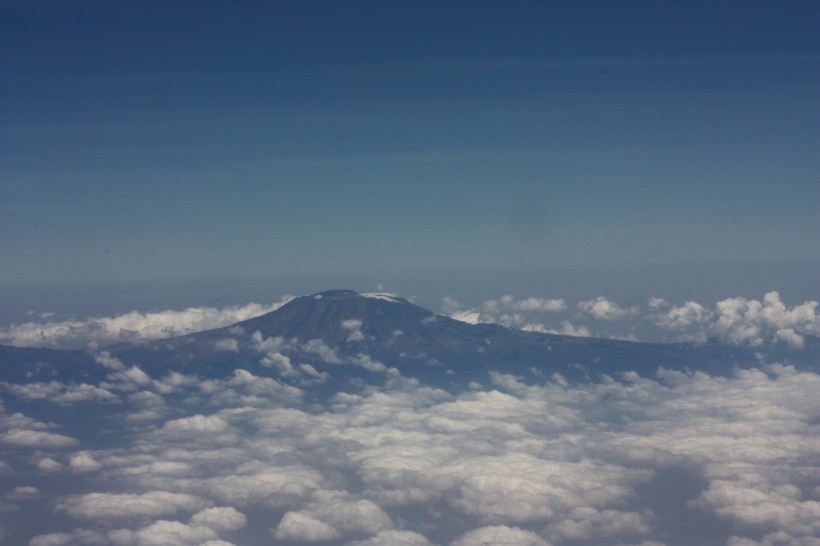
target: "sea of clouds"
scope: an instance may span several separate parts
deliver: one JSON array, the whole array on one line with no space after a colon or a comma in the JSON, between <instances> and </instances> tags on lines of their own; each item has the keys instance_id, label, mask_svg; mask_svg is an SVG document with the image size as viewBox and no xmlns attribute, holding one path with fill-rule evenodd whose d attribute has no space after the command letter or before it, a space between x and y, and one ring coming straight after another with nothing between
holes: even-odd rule
<instances>
[{"instance_id":1,"label":"sea of clouds","mask_svg":"<svg viewBox=\"0 0 820 546\"><path fill-rule=\"evenodd\" d=\"M108 357L104 379L95 384L29 383L2 385L7 406L0 415L0 473L7 486L0 508L0 526L8 544L154 546L166 544L208 546L272 544L395 545L643 545L726 544L731 546L820 545L820 375L777 363L739 371L729 378L660 369L653 378L630 373L572 385L559 375L516 377L495 371L463 392L447 392L409 379L394 369L374 374L373 386L344 384L323 405L305 401L309 392L276 377L261 377L240 369L217 381L171 372L158 378ZM105 441L92 444L77 423L92 413Z\"/></svg>"}]
</instances>

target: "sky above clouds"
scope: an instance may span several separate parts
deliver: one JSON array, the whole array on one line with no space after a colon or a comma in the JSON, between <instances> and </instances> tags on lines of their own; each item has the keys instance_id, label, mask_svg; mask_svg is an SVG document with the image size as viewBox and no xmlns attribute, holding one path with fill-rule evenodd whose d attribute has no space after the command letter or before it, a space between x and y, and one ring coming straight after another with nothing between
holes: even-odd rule
<instances>
[{"instance_id":1,"label":"sky above clouds","mask_svg":"<svg viewBox=\"0 0 820 546\"><path fill-rule=\"evenodd\" d=\"M262 276L282 274L535 267L583 264L742 262L817 270L820 196L817 175L818 8L814 2L478 2L140 3L12 1L0 6L0 120L0 281L4 283Z\"/></svg>"}]
</instances>

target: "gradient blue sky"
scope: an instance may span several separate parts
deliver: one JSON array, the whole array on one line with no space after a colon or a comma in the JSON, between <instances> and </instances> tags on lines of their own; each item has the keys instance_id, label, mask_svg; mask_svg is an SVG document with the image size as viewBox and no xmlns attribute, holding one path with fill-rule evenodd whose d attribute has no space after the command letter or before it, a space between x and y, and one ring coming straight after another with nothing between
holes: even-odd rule
<instances>
[{"instance_id":1,"label":"gradient blue sky","mask_svg":"<svg viewBox=\"0 0 820 546\"><path fill-rule=\"evenodd\" d=\"M662 2L400 2L20 1L0 4L0 282L108 281L282 275L286 274L635 264L764 263L810 267L820 261L820 184L818 180L820 60L820 4L814 1Z\"/></svg>"}]
</instances>

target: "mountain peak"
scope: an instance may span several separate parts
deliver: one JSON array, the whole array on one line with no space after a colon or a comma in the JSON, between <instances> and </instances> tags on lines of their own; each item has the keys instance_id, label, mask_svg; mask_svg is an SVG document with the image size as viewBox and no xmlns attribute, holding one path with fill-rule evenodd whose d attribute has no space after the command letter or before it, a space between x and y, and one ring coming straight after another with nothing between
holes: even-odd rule
<instances>
[{"instance_id":1,"label":"mountain peak","mask_svg":"<svg viewBox=\"0 0 820 546\"><path fill-rule=\"evenodd\" d=\"M398 303L410 303L405 299L396 294L385 292L358 293L352 290L342 289L338 290L332 290L316 293L305 297L316 300L326 299L335 301L356 298L366 298Z\"/></svg>"},{"instance_id":2,"label":"mountain peak","mask_svg":"<svg viewBox=\"0 0 820 546\"><path fill-rule=\"evenodd\" d=\"M352 290L344 289L340 289L336 290L329 290L316 293L305 297L316 299L343 299L351 297L355 297L359 295L358 293Z\"/></svg>"},{"instance_id":3,"label":"mountain peak","mask_svg":"<svg viewBox=\"0 0 820 546\"><path fill-rule=\"evenodd\" d=\"M352 340L361 341L377 339L391 339L396 330L407 331L426 330L425 320L437 316L432 312L417 306L395 294L381 292L367 293L358 293L352 290L330 290L296 298L279 309L268 314L240 323L249 331L259 330L263 335L307 340L316 338L335 343Z\"/></svg>"}]
</instances>

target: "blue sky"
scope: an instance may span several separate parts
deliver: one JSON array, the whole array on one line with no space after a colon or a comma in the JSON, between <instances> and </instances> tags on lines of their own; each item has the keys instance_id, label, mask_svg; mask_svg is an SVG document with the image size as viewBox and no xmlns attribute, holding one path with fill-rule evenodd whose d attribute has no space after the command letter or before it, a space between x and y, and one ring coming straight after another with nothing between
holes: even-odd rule
<instances>
[{"instance_id":1,"label":"blue sky","mask_svg":"<svg viewBox=\"0 0 820 546\"><path fill-rule=\"evenodd\" d=\"M820 184L818 180L819 8L815 2L93 2L45 2L5 1L0 9L0 278L2 284L284 275L645 264L750 263L820 269Z\"/></svg>"}]
</instances>

